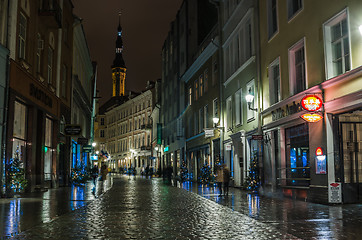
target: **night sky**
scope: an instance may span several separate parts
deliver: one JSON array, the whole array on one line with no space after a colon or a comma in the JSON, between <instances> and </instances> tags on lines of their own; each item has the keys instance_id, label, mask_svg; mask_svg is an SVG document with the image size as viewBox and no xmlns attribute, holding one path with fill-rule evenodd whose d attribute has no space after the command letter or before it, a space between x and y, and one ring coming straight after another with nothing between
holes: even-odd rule
<instances>
[{"instance_id":1,"label":"night sky","mask_svg":"<svg viewBox=\"0 0 362 240\"><path fill-rule=\"evenodd\" d=\"M115 56L115 43L117 35L118 19L120 10L122 12L121 19L121 23L123 31L123 43L124 47L123 56L127 67L126 84L126 90L139 91L144 89L147 81L154 81L161 77L161 52L163 43L170 28L170 24L176 17L177 11L181 4L182 0L108 0L104 1L96 0L73 0L74 8L74 14L83 19L83 24L92 60L98 62L98 75L97 88L101 96L100 103L102 104L111 97L112 91L111 66Z\"/></svg>"}]
</instances>

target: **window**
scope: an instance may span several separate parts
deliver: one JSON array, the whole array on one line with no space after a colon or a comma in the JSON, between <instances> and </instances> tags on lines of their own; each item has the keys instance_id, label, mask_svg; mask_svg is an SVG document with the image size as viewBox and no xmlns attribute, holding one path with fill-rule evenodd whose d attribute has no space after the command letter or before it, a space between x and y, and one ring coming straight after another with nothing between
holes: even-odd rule
<instances>
[{"instance_id":1,"label":"window","mask_svg":"<svg viewBox=\"0 0 362 240\"><path fill-rule=\"evenodd\" d=\"M199 113L195 112L194 115L194 135L198 134L199 132Z\"/></svg>"},{"instance_id":2,"label":"window","mask_svg":"<svg viewBox=\"0 0 362 240\"><path fill-rule=\"evenodd\" d=\"M255 82L256 81L252 80L251 81L247 83L246 88L247 94L250 94L254 96L254 100L251 102L249 106L250 106L251 109L249 109L249 107L247 107L247 120L250 121L255 119L255 117L256 111L252 110L253 109L255 109L257 96L256 97L255 86Z\"/></svg>"},{"instance_id":3,"label":"window","mask_svg":"<svg viewBox=\"0 0 362 240\"><path fill-rule=\"evenodd\" d=\"M41 52L43 48L42 43L43 45L43 39L42 41L41 36L38 32L37 37L37 41L38 45L36 55L36 69L37 73L41 73Z\"/></svg>"},{"instance_id":4,"label":"window","mask_svg":"<svg viewBox=\"0 0 362 240\"><path fill-rule=\"evenodd\" d=\"M44 140L45 138L44 157L44 180L51 180L52 170L52 155L53 151L52 146L52 136L53 130L52 132L53 123L51 119L47 118L46 117L45 126L45 130L44 135L45 133Z\"/></svg>"},{"instance_id":5,"label":"window","mask_svg":"<svg viewBox=\"0 0 362 240\"><path fill-rule=\"evenodd\" d=\"M105 122L103 117L102 119L101 117L101 125L103 126Z\"/></svg>"},{"instance_id":6,"label":"window","mask_svg":"<svg viewBox=\"0 0 362 240\"><path fill-rule=\"evenodd\" d=\"M249 11L244 17L239 27L234 31L226 42L224 53L225 79L227 79L233 75L244 63L252 57L254 51L253 50L252 37L253 33L252 28L252 15Z\"/></svg>"},{"instance_id":7,"label":"window","mask_svg":"<svg viewBox=\"0 0 362 240\"><path fill-rule=\"evenodd\" d=\"M204 109L203 107L199 109L199 130L202 131L203 131L204 127Z\"/></svg>"},{"instance_id":8,"label":"window","mask_svg":"<svg viewBox=\"0 0 362 240\"><path fill-rule=\"evenodd\" d=\"M195 100L199 99L198 98L198 79L196 79L194 83L195 92L194 97L195 95Z\"/></svg>"},{"instance_id":9,"label":"window","mask_svg":"<svg viewBox=\"0 0 362 240\"><path fill-rule=\"evenodd\" d=\"M213 100L213 117L219 117L218 110L218 99L217 98Z\"/></svg>"},{"instance_id":10,"label":"window","mask_svg":"<svg viewBox=\"0 0 362 240\"><path fill-rule=\"evenodd\" d=\"M297 93L304 91L306 88L306 83L305 62L304 40L303 38L302 40L297 43L291 48L289 50L289 67L290 71L289 75L290 81L290 91L293 96Z\"/></svg>"},{"instance_id":11,"label":"window","mask_svg":"<svg viewBox=\"0 0 362 240\"><path fill-rule=\"evenodd\" d=\"M270 105L272 105L280 101L281 97L281 91L280 86L281 88L280 79L280 73L279 56L277 59L272 62L269 66L269 89Z\"/></svg>"},{"instance_id":12,"label":"window","mask_svg":"<svg viewBox=\"0 0 362 240\"><path fill-rule=\"evenodd\" d=\"M242 112L243 114L242 104L243 98L242 93L242 89L239 89L235 94L235 125L241 125L242 123Z\"/></svg>"},{"instance_id":13,"label":"window","mask_svg":"<svg viewBox=\"0 0 362 240\"><path fill-rule=\"evenodd\" d=\"M218 59L214 60L213 64L213 68L212 81L212 86L216 86L215 85L217 81L216 80L218 76L217 77L218 69L218 64L217 60Z\"/></svg>"},{"instance_id":14,"label":"window","mask_svg":"<svg viewBox=\"0 0 362 240\"><path fill-rule=\"evenodd\" d=\"M66 98L66 91L67 87L66 89L67 83L67 68L64 64L62 67L62 74L61 87L60 85L61 89L61 96L62 98Z\"/></svg>"},{"instance_id":15,"label":"window","mask_svg":"<svg viewBox=\"0 0 362 240\"><path fill-rule=\"evenodd\" d=\"M25 16L21 13L20 12L19 27L19 48L18 50L19 58L24 59L25 59L26 46L26 42L27 24L27 20Z\"/></svg>"},{"instance_id":16,"label":"window","mask_svg":"<svg viewBox=\"0 0 362 240\"><path fill-rule=\"evenodd\" d=\"M202 97L204 92L204 86L203 79L203 75L200 75L199 78L199 86L200 84L199 88L200 92L199 96Z\"/></svg>"},{"instance_id":17,"label":"window","mask_svg":"<svg viewBox=\"0 0 362 240\"><path fill-rule=\"evenodd\" d=\"M329 79L344 73L350 70L351 66L350 61L350 49L349 36L347 10L345 10L335 16L330 20L324 24L324 33L326 64L326 75L327 79Z\"/></svg>"},{"instance_id":18,"label":"window","mask_svg":"<svg viewBox=\"0 0 362 240\"><path fill-rule=\"evenodd\" d=\"M188 104L191 105L192 101L192 87L189 87L189 95Z\"/></svg>"},{"instance_id":19,"label":"window","mask_svg":"<svg viewBox=\"0 0 362 240\"><path fill-rule=\"evenodd\" d=\"M54 51L50 46L48 49L48 59L47 72L48 80L48 84L52 84L52 76L53 72L52 74L53 62L53 57Z\"/></svg>"},{"instance_id":20,"label":"window","mask_svg":"<svg viewBox=\"0 0 362 240\"><path fill-rule=\"evenodd\" d=\"M269 0L267 1L268 21L268 38L270 39L275 35L278 30L277 13L277 0Z\"/></svg>"},{"instance_id":21,"label":"window","mask_svg":"<svg viewBox=\"0 0 362 240\"><path fill-rule=\"evenodd\" d=\"M232 127L232 100L231 96L226 99L226 107L227 117L226 115L227 119L226 118L227 129L233 128Z\"/></svg>"},{"instance_id":22,"label":"window","mask_svg":"<svg viewBox=\"0 0 362 240\"><path fill-rule=\"evenodd\" d=\"M204 108L204 127L207 128L209 127L209 123L208 125L209 121L209 115L208 110L208 106L207 104Z\"/></svg>"},{"instance_id":23,"label":"window","mask_svg":"<svg viewBox=\"0 0 362 240\"><path fill-rule=\"evenodd\" d=\"M204 72L204 92L206 93L208 90L208 70L207 68Z\"/></svg>"},{"instance_id":24,"label":"window","mask_svg":"<svg viewBox=\"0 0 362 240\"><path fill-rule=\"evenodd\" d=\"M303 6L303 0L289 0L287 1L288 7L288 18L289 20L294 16L300 11L301 11L301 10Z\"/></svg>"}]
</instances>

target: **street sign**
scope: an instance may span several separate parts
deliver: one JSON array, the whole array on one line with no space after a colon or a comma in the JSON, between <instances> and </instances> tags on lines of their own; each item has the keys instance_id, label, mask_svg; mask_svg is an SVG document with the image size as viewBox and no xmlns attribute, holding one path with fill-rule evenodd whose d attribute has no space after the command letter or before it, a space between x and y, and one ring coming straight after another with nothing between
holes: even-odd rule
<instances>
[{"instance_id":1,"label":"street sign","mask_svg":"<svg viewBox=\"0 0 362 240\"><path fill-rule=\"evenodd\" d=\"M329 203L342 203L342 197L341 190L342 186L341 183L333 182L335 183L330 183L329 186L328 190Z\"/></svg>"},{"instance_id":2,"label":"street sign","mask_svg":"<svg viewBox=\"0 0 362 240\"><path fill-rule=\"evenodd\" d=\"M259 140L259 141L263 140L263 135L252 135L252 140Z\"/></svg>"},{"instance_id":3,"label":"street sign","mask_svg":"<svg viewBox=\"0 0 362 240\"><path fill-rule=\"evenodd\" d=\"M88 144L88 139L87 138L79 137L77 143L81 145L85 145Z\"/></svg>"},{"instance_id":4,"label":"street sign","mask_svg":"<svg viewBox=\"0 0 362 240\"><path fill-rule=\"evenodd\" d=\"M88 152L88 153L92 151L92 146L90 145L84 145L82 149L83 149L83 152Z\"/></svg>"},{"instance_id":5,"label":"street sign","mask_svg":"<svg viewBox=\"0 0 362 240\"><path fill-rule=\"evenodd\" d=\"M64 131L65 135L71 135L69 136L79 135L81 132L81 126L79 125L65 125Z\"/></svg>"},{"instance_id":6,"label":"street sign","mask_svg":"<svg viewBox=\"0 0 362 240\"><path fill-rule=\"evenodd\" d=\"M212 128L210 129L204 129L205 134L205 138L212 137L214 137L214 129Z\"/></svg>"}]
</instances>

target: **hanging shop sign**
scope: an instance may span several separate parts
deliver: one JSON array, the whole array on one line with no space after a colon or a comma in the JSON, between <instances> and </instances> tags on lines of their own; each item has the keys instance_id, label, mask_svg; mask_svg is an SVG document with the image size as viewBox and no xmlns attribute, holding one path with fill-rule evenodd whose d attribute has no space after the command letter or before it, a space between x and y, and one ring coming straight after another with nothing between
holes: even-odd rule
<instances>
[{"instance_id":1,"label":"hanging shop sign","mask_svg":"<svg viewBox=\"0 0 362 240\"><path fill-rule=\"evenodd\" d=\"M320 110L323 104L322 100L318 96L312 95L307 95L301 100L301 104L302 108L308 111L316 111Z\"/></svg>"},{"instance_id":2,"label":"hanging shop sign","mask_svg":"<svg viewBox=\"0 0 362 240\"><path fill-rule=\"evenodd\" d=\"M78 135L80 134L82 130L80 125L66 125L64 129L65 136L66 135L72 136L74 135Z\"/></svg>"},{"instance_id":3,"label":"hanging shop sign","mask_svg":"<svg viewBox=\"0 0 362 240\"><path fill-rule=\"evenodd\" d=\"M83 145L82 149L84 153L88 153L92 151L92 145Z\"/></svg>"},{"instance_id":4,"label":"hanging shop sign","mask_svg":"<svg viewBox=\"0 0 362 240\"><path fill-rule=\"evenodd\" d=\"M209 129L211 128L207 129L204 129L205 134L205 138L214 137L214 129L213 128Z\"/></svg>"},{"instance_id":5,"label":"hanging shop sign","mask_svg":"<svg viewBox=\"0 0 362 240\"><path fill-rule=\"evenodd\" d=\"M337 182L334 182L329 184L328 193L329 203L342 203L342 189L341 191L342 186L341 183Z\"/></svg>"},{"instance_id":6,"label":"hanging shop sign","mask_svg":"<svg viewBox=\"0 0 362 240\"><path fill-rule=\"evenodd\" d=\"M323 151L321 147L318 147L315 152L316 156L319 156L323 155Z\"/></svg>"},{"instance_id":7,"label":"hanging shop sign","mask_svg":"<svg viewBox=\"0 0 362 240\"><path fill-rule=\"evenodd\" d=\"M315 113L308 113L301 115L301 118L308 122L313 123L320 121L320 120L324 117L320 115Z\"/></svg>"}]
</instances>

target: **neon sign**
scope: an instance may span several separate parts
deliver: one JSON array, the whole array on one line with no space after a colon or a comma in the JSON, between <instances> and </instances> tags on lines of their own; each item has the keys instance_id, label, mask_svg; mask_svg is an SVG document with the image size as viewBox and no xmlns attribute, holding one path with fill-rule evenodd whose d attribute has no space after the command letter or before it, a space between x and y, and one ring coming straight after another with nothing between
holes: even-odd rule
<instances>
[{"instance_id":1,"label":"neon sign","mask_svg":"<svg viewBox=\"0 0 362 240\"><path fill-rule=\"evenodd\" d=\"M310 111L317 111L321 108L323 104L322 100L318 96L312 95L306 95L301 101L301 105L305 110Z\"/></svg>"},{"instance_id":2,"label":"neon sign","mask_svg":"<svg viewBox=\"0 0 362 240\"><path fill-rule=\"evenodd\" d=\"M323 117L321 115L314 113L307 113L302 115L301 114L301 118L308 122L312 123L320 121Z\"/></svg>"}]
</instances>

